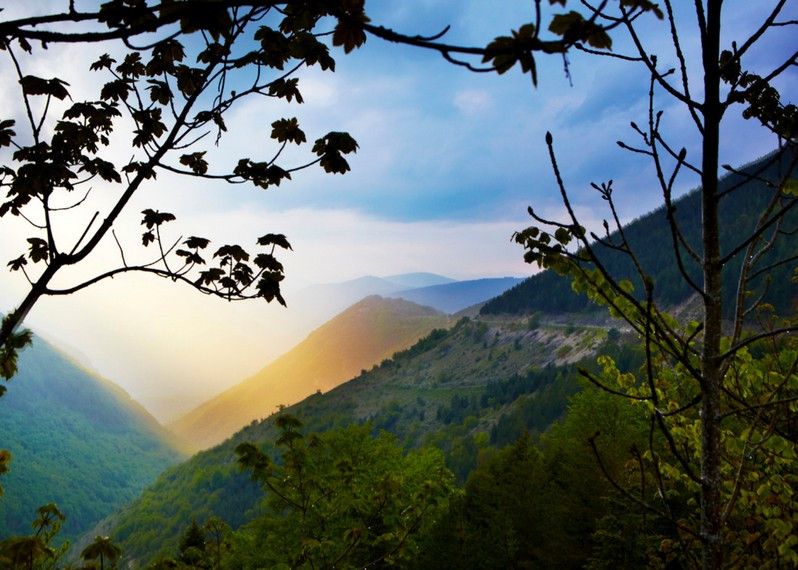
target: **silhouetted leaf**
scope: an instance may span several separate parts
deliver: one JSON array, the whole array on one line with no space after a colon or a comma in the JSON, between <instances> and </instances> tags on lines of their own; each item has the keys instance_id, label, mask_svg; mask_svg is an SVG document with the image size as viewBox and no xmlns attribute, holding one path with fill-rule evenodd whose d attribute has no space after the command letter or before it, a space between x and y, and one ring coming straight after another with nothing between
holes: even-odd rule
<instances>
[{"instance_id":1,"label":"silhouetted leaf","mask_svg":"<svg viewBox=\"0 0 798 570\"><path fill-rule=\"evenodd\" d=\"M280 119L272 123L272 127L271 138L275 139L279 142L292 142L299 144L306 142L306 137L304 132L299 128L298 121L295 117L290 119Z\"/></svg>"},{"instance_id":2,"label":"silhouetted leaf","mask_svg":"<svg viewBox=\"0 0 798 570\"><path fill-rule=\"evenodd\" d=\"M93 174L99 175L103 179L107 181L121 183L121 177L112 163L95 157L94 159L85 161L80 170Z\"/></svg>"},{"instance_id":3,"label":"silhouetted leaf","mask_svg":"<svg viewBox=\"0 0 798 570\"><path fill-rule=\"evenodd\" d=\"M12 127L16 124L14 120L2 120L0 123L0 147L9 146L11 143L12 139L16 134Z\"/></svg>"},{"instance_id":4,"label":"silhouetted leaf","mask_svg":"<svg viewBox=\"0 0 798 570\"><path fill-rule=\"evenodd\" d=\"M344 48L345 53L349 53L354 49L364 44L366 40L366 35L361 24L370 21L364 14L360 14L357 18L353 17L345 19L339 19L333 33L333 46L340 46Z\"/></svg>"},{"instance_id":5,"label":"silhouetted leaf","mask_svg":"<svg viewBox=\"0 0 798 570\"><path fill-rule=\"evenodd\" d=\"M220 279L224 274L223 270L216 268L212 268L201 272L197 281L195 283L200 284L207 286L212 284Z\"/></svg>"},{"instance_id":6,"label":"silhouetted leaf","mask_svg":"<svg viewBox=\"0 0 798 570\"><path fill-rule=\"evenodd\" d=\"M160 212L156 210L148 209L142 210L143 218L141 224L146 226L148 229L152 229L156 226L159 226L166 222L173 221L177 218L172 214L167 212Z\"/></svg>"},{"instance_id":7,"label":"silhouetted leaf","mask_svg":"<svg viewBox=\"0 0 798 570\"><path fill-rule=\"evenodd\" d=\"M48 257L49 248L47 243L44 239L38 238L28 238L27 241L29 244L29 258L35 263L46 260Z\"/></svg>"},{"instance_id":8,"label":"silhouetted leaf","mask_svg":"<svg viewBox=\"0 0 798 570\"><path fill-rule=\"evenodd\" d=\"M205 174L208 170L208 162L204 159L205 151L197 152L182 155L180 158L180 163L190 168L195 174Z\"/></svg>"},{"instance_id":9,"label":"silhouetted leaf","mask_svg":"<svg viewBox=\"0 0 798 570\"><path fill-rule=\"evenodd\" d=\"M289 250L293 250L285 235L283 234L270 234L272 233L264 235L257 240L258 245L265 246L269 245L273 245Z\"/></svg>"},{"instance_id":10,"label":"silhouetted leaf","mask_svg":"<svg viewBox=\"0 0 798 570\"><path fill-rule=\"evenodd\" d=\"M90 65L90 70L94 71L104 69L110 69L116 61L108 53L101 55L99 59Z\"/></svg>"},{"instance_id":11,"label":"silhouetted leaf","mask_svg":"<svg viewBox=\"0 0 798 570\"><path fill-rule=\"evenodd\" d=\"M183 242L188 247L194 249L202 249L206 248L209 244L210 240L200 237L192 236Z\"/></svg>"},{"instance_id":12,"label":"silhouetted leaf","mask_svg":"<svg viewBox=\"0 0 798 570\"><path fill-rule=\"evenodd\" d=\"M257 255L253 261L260 268L266 270L281 272L283 271L283 266L273 255L269 254L262 254Z\"/></svg>"},{"instance_id":13,"label":"silhouetted leaf","mask_svg":"<svg viewBox=\"0 0 798 570\"><path fill-rule=\"evenodd\" d=\"M268 90L268 94L279 98L283 98L290 102L295 98L298 103L303 103L303 99L298 88L298 78L284 79L281 78L271 83Z\"/></svg>"},{"instance_id":14,"label":"silhouetted leaf","mask_svg":"<svg viewBox=\"0 0 798 570\"><path fill-rule=\"evenodd\" d=\"M249 254L238 245L224 245L217 250L213 257L229 257L238 262L241 261L247 261L249 258Z\"/></svg>"},{"instance_id":15,"label":"silhouetted leaf","mask_svg":"<svg viewBox=\"0 0 798 570\"><path fill-rule=\"evenodd\" d=\"M128 80L122 79L118 79L106 83L101 90L100 96L102 100L121 101L126 101L129 93L129 92L133 90Z\"/></svg>"},{"instance_id":16,"label":"silhouetted leaf","mask_svg":"<svg viewBox=\"0 0 798 570\"><path fill-rule=\"evenodd\" d=\"M200 264L205 264L205 260L197 253L188 251L182 249L178 249L175 253L178 257L184 257L187 264L188 263Z\"/></svg>"},{"instance_id":17,"label":"silhouetted leaf","mask_svg":"<svg viewBox=\"0 0 798 570\"><path fill-rule=\"evenodd\" d=\"M7 266L11 268L12 271L18 271L27 264L27 260L23 254L16 258L8 262Z\"/></svg>"},{"instance_id":18,"label":"silhouetted leaf","mask_svg":"<svg viewBox=\"0 0 798 570\"><path fill-rule=\"evenodd\" d=\"M184 49L181 43L173 38L157 43L153 49L151 60L147 63L146 70L148 75L153 76L158 76L164 73L171 73L174 69L175 63L183 60L185 56Z\"/></svg>"},{"instance_id":19,"label":"silhouetted leaf","mask_svg":"<svg viewBox=\"0 0 798 570\"><path fill-rule=\"evenodd\" d=\"M118 65L116 69L119 74L126 78L136 79L145 73L145 67L141 60L141 55L137 52L131 52L133 53L128 53L122 63Z\"/></svg>"},{"instance_id":20,"label":"silhouetted leaf","mask_svg":"<svg viewBox=\"0 0 798 570\"><path fill-rule=\"evenodd\" d=\"M150 92L150 97L153 102L156 102L162 105L167 105L172 99L173 95L168 85L165 81L151 80L146 81L151 85L147 88Z\"/></svg>"},{"instance_id":21,"label":"silhouetted leaf","mask_svg":"<svg viewBox=\"0 0 798 570\"><path fill-rule=\"evenodd\" d=\"M65 86L70 85L58 78L49 79L49 80L30 75L21 78L19 81L26 95L48 95L56 98L62 100L70 96Z\"/></svg>"},{"instance_id":22,"label":"silhouetted leaf","mask_svg":"<svg viewBox=\"0 0 798 570\"><path fill-rule=\"evenodd\" d=\"M664 19L664 15L662 11L656 3L649 0L621 0L620 4L624 7L634 9L639 9L645 12L653 12L657 18L661 20Z\"/></svg>"}]
</instances>

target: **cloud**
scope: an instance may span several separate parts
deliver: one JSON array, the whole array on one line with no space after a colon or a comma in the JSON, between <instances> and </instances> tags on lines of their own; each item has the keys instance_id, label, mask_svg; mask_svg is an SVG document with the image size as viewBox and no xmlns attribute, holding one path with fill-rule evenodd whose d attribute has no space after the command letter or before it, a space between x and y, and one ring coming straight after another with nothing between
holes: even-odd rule
<instances>
[{"instance_id":1,"label":"cloud","mask_svg":"<svg viewBox=\"0 0 798 570\"><path fill-rule=\"evenodd\" d=\"M476 115L480 113L484 113L492 104L492 100L489 94L485 90L467 89L456 92L454 99L454 105L463 113L467 115Z\"/></svg>"}]
</instances>

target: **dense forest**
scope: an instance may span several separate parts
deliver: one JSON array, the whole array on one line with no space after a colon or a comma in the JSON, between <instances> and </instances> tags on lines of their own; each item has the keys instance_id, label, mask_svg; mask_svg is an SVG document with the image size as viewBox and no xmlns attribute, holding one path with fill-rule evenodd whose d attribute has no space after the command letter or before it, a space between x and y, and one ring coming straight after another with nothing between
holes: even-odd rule
<instances>
[{"instance_id":1,"label":"dense forest","mask_svg":"<svg viewBox=\"0 0 798 570\"><path fill-rule=\"evenodd\" d=\"M22 355L19 374L15 377L2 401L0 432L12 458L11 470L3 478L4 495L0 503L0 537L28 532L36 508L47 503L56 503L68 516L61 531L61 537L72 539L94 526L108 511L132 500L165 469L185 457L174 437L122 390L81 367L40 338L36 338L33 346Z\"/></svg>"},{"instance_id":2,"label":"dense forest","mask_svg":"<svg viewBox=\"0 0 798 570\"><path fill-rule=\"evenodd\" d=\"M759 214L766 206L771 196L771 186L791 171L794 157L788 154L775 161L768 155L724 177L719 184L723 195L720 208L721 244L726 252L736 244L740 235L747 235L755 228ZM624 232L640 263L653 280L655 298L667 306L674 306L687 300L694 292L680 274L673 248L664 246L671 243L672 238L664 206L624 226ZM586 296L573 294L569 281L551 270L533 276L501 295L487 302L481 309L482 314L547 312L547 313L598 311L599 307L590 303ZM793 267L783 264L755 278L750 285L764 294L764 300L774 305L781 315L794 309L797 297L790 279ZM695 190L674 201L674 213L683 231L685 241L694 247L701 242L701 193ZM595 250L611 274L632 281L639 296L644 291L630 257L599 243ZM764 264L785 258L798 249L798 238L794 232L787 231L767 255ZM735 294L742 252L736 256L724 270L723 285L727 302ZM688 255L683 262L694 280L700 277L700 269ZM792 210L784 221L785 228L791 228L798 224L798 213ZM610 234L609 243L618 242L618 231ZM726 302L727 316L731 316L733 304Z\"/></svg>"}]
</instances>

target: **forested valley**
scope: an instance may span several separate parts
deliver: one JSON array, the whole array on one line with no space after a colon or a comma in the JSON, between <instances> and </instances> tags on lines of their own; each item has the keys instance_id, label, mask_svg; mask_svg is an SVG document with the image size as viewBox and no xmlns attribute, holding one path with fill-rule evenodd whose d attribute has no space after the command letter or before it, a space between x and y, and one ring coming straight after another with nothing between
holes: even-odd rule
<instances>
[{"instance_id":1,"label":"forested valley","mask_svg":"<svg viewBox=\"0 0 798 570\"><path fill-rule=\"evenodd\" d=\"M798 568L798 108L792 103L798 60L794 39L798 13L784 0L749 7L720 2L534 0L507 36L490 31L506 10L473 5L441 30L426 35L413 29L445 7L405 7L360 1L112 0L0 8L0 54L4 63L0 102L15 101L0 119L0 219L10 281L0 281L0 570L129 570L633 568ZM498 231L529 277L508 277L497 245L482 238ZM512 69L540 99L533 108L502 91ZM159 289L152 297L140 278L202 294L190 302ZM312 304L300 326L267 307L291 314L293 298ZM530 132L542 140L535 161L519 150ZM507 213L533 193L524 227ZM186 211L187 224L213 239L175 228L177 216L162 208ZM97 371L79 347L83 341L104 370L117 370L119 380ZM446 73L412 74L438 55ZM255 189L276 202L272 211L239 188ZM549 90L554 68L571 90ZM604 78L613 63L638 71ZM419 130L407 140L390 138L406 125ZM328 119L340 121L340 130L315 133ZM83 71L63 63L90 53ZM622 115L626 134L604 133ZM308 99L319 107L282 117ZM607 135L624 159L608 160ZM587 78L606 91L582 90L578 81ZM293 270L311 285L292 290ZM230 369L246 379L211 378ZM71 315L54 307L75 300ZM354 61L339 81L328 77ZM284 224L305 235L278 234ZM463 280L436 274L453 269Z\"/></svg>"}]
</instances>

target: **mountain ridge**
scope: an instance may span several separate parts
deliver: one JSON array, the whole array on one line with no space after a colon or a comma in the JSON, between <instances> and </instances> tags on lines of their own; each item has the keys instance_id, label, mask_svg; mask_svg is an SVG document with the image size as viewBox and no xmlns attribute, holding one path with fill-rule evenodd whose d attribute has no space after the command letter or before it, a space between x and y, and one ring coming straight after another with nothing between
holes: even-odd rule
<instances>
[{"instance_id":1,"label":"mountain ridge","mask_svg":"<svg viewBox=\"0 0 798 570\"><path fill-rule=\"evenodd\" d=\"M62 533L65 538L77 536L123 503L132 499L164 469L186 456L180 444L151 414L118 385L78 364L66 354L39 337L35 337L32 345L20 354L19 372L9 384L7 393L0 400L0 432L4 436L0 446L12 452L11 471L2 478L5 494L0 501L0 536L27 533L36 508L45 503L56 502L67 517Z\"/></svg>"},{"instance_id":2,"label":"mountain ridge","mask_svg":"<svg viewBox=\"0 0 798 570\"><path fill-rule=\"evenodd\" d=\"M177 436L192 443L197 449L203 449L219 443L250 422L270 414L280 405L290 405L317 391L327 391L397 351L411 344L434 328L446 325L447 317L438 311L401 299L387 299L377 296L369 296L350 307L312 332L292 349L253 375L167 425ZM364 330L370 331L366 337L360 333Z\"/></svg>"}]
</instances>

